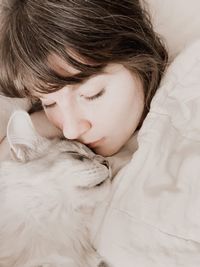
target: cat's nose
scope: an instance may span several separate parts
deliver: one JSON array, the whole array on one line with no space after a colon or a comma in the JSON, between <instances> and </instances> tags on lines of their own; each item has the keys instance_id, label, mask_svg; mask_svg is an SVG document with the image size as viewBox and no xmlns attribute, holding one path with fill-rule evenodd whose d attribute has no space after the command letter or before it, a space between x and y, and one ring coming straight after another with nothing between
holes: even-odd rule
<instances>
[{"instance_id":1,"label":"cat's nose","mask_svg":"<svg viewBox=\"0 0 200 267\"><path fill-rule=\"evenodd\" d=\"M103 157L99 155L95 156L99 158L99 163L106 167L108 170L108 178L112 179L112 171L111 166L108 160Z\"/></svg>"},{"instance_id":2,"label":"cat's nose","mask_svg":"<svg viewBox=\"0 0 200 267\"><path fill-rule=\"evenodd\" d=\"M107 160L103 157L99 155L95 155L94 159L98 161L99 163L103 165L109 169L110 167L109 161Z\"/></svg>"},{"instance_id":3,"label":"cat's nose","mask_svg":"<svg viewBox=\"0 0 200 267\"><path fill-rule=\"evenodd\" d=\"M103 165L107 167L108 169L110 166L108 161L104 159L101 163Z\"/></svg>"}]
</instances>

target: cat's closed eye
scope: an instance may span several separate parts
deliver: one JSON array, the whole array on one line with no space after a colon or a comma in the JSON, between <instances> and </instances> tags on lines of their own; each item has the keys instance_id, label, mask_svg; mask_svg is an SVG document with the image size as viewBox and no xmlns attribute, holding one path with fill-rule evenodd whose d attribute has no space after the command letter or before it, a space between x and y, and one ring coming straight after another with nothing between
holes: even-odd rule
<instances>
[{"instance_id":1,"label":"cat's closed eye","mask_svg":"<svg viewBox=\"0 0 200 267\"><path fill-rule=\"evenodd\" d=\"M88 158L87 157L83 155L78 154L74 154L73 157L73 158L81 161L85 161L83 160Z\"/></svg>"},{"instance_id":2,"label":"cat's closed eye","mask_svg":"<svg viewBox=\"0 0 200 267\"><path fill-rule=\"evenodd\" d=\"M80 161L84 161L84 159L90 159L88 157L82 154L80 154L76 152L72 151L67 151L69 152L65 152L67 153L73 157L73 159L79 160Z\"/></svg>"}]
</instances>

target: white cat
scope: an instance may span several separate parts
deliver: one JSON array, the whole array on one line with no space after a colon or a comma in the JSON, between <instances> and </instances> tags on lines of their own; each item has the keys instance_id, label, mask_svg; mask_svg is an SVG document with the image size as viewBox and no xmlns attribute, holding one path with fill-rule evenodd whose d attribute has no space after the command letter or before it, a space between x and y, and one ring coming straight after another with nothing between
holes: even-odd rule
<instances>
[{"instance_id":1,"label":"white cat","mask_svg":"<svg viewBox=\"0 0 200 267\"><path fill-rule=\"evenodd\" d=\"M28 114L23 111L17 111L12 115L7 127L7 136L13 156L15 160L5 161L0 164L0 267L104 267L108 266L101 258L91 245L88 230L93 210L100 202L105 201L110 189L111 181L111 176L110 169L106 160L100 156L96 155L85 146L77 142L73 142L65 140L49 140L38 135L34 127Z\"/></svg>"}]
</instances>

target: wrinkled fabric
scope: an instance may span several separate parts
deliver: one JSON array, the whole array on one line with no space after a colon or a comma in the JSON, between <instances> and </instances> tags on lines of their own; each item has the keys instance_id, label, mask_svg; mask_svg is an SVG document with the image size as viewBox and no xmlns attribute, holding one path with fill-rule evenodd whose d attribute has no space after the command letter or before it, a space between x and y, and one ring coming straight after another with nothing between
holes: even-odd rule
<instances>
[{"instance_id":1,"label":"wrinkled fabric","mask_svg":"<svg viewBox=\"0 0 200 267\"><path fill-rule=\"evenodd\" d=\"M92 236L95 247L99 250L100 254L108 260L113 267L163 267L195 267L200 266L200 39L182 52L169 67L159 89L152 102L151 109L138 134L138 149L133 155L131 160L115 177L110 199L99 207L94 218Z\"/></svg>"}]
</instances>

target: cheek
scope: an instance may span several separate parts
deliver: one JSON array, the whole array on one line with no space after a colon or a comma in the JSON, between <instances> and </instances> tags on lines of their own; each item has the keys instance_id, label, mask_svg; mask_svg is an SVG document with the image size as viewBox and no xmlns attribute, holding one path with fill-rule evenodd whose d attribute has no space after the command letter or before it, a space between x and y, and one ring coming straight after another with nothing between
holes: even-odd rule
<instances>
[{"instance_id":1,"label":"cheek","mask_svg":"<svg viewBox=\"0 0 200 267\"><path fill-rule=\"evenodd\" d=\"M120 90L116 93L117 89L113 94L113 90L109 91L103 100L98 103L96 103L95 108L90 114L90 116L92 120L96 125L100 125L102 129L103 128L107 129L112 128L113 130L113 125L117 124L118 126L119 127L125 123L129 118L130 117L135 116L133 115L134 113L137 117L138 106L141 101L139 101L138 97L134 92L132 89L130 92L123 92L126 90Z\"/></svg>"},{"instance_id":2,"label":"cheek","mask_svg":"<svg viewBox=\"0 0 200 267\"><path fill-rule=\"evenodd\" d=\"M49 121L51 122L57 127L61 129L62 127L62 122L61 118L62 119L60 114L59 113L56 109L44 109L46 115Z\"/></svg>"},{"instance_id":3,"label":"cheek","mask_svg":"<svg viewBox=\"0 0 200 267\"><path fill-rule=\"evenodd\" d=\"M120 88L106 98L101 109L102 112L99 115L99 120L101 123L101 128L106 129L107 132L113 135L115 135L120 132L120 129L123 129L124 134L131 132L132 133L136 128L139 122L143 111L144 103L143 96L143 92L141 88L137 86L138 90L134 90L133 88L122 89Z\"/></svg>"}]
</instances>

